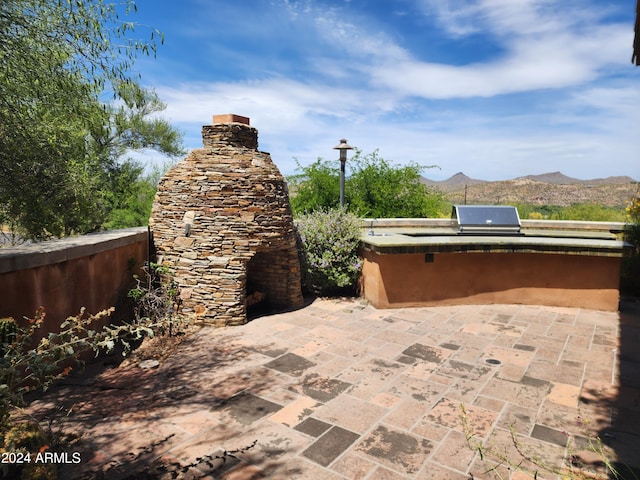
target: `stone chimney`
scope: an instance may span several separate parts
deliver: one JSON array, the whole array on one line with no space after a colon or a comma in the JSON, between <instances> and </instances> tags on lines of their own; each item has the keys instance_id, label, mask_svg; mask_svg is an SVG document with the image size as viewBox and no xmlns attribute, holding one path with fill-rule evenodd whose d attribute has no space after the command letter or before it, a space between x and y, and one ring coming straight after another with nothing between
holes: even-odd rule
<instances>
[{"instance_id":1,"label":"stone chimney","mask_svg":"<svg viewBox=\"0 0 640 480\"><path fill-rule=\"evenodd\" d=\"M249 118L231 114L213 116L213 125L202 126L203 148L194 150L182 161L168 171L160 182L152 210L150 224L159 263L171 269L180 287L184 313L195 315L202 322L217 326L246 324L248 310L261 307L290 308L302 305L299 266L294 225L285 180L267 153L258 151L258 131L250 125Z\"/></svg>"},{"instance_id":2,"label":"stone chimney","mask_svg":"<svg viewBox=\"0 0 640 480\"><path fill-rule=\"evenodd\" d=\"M226 114L222 115L213 115L213 125L207 125L202 127L203 146L215 148L230 146L235 147L242 147L254 150L258 149L258 134L257 129L250 127L250 118L232 114Z\"/></svg>"}]
</instances>

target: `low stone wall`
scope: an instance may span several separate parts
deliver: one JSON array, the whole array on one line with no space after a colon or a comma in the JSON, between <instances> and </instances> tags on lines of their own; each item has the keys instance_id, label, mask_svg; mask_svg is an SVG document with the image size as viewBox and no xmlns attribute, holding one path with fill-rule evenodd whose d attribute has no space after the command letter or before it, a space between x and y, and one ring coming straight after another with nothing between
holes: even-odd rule
<instances>
[{"instance_id":1,"label":"low stone wall","mask_svg":"<svg viewBox=\"0 0 640 480\"><path fill-rule=\"evenodd\" d=\"M98 233L27 245L0 249L0 318L11 317L24 322L23 317L31 317L39 306L44 306L47 314L42 332L55 331L64 319L79 312L82 306L91 314L115 305L116 311L112 318L117 319L121 316L127 314L124 299L133 282L133 275L138 272L148 258L149 246L149 236L146 226Z\"/></svg>"}]
</instances>

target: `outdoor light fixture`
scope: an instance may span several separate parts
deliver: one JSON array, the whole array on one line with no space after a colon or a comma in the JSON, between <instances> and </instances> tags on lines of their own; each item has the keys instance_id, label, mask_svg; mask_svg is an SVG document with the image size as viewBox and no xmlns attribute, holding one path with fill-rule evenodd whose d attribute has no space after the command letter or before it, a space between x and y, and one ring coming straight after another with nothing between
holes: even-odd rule
<instances>
[{"instance_id":1,"label":"outdoor light fixture","mask_svg":"<svg viewBox=\"0 0 640 480\"><path fill-rule=\"evenodd\" d=\"M344 207L345 176L345 166L347 158L347 150L350 150L354 148L347 144L347 140L343 138L340 140L340 144L333 148L340 151L340 156L339 158L341 166L340 175L340 206Z\"/></svg>"}]
</instances>

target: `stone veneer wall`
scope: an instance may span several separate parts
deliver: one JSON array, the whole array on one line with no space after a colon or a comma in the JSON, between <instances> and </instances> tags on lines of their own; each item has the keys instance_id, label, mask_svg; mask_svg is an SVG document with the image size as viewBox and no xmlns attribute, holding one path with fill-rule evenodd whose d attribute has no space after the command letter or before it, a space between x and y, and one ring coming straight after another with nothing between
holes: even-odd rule
<instances>
[{"instance_id":1,"label":"stone veneer wall","mask_svg":"<svg viewBox=\"0 0 640 480\"><path fill-rule=\"evenodd\" d=\"M154 203L150 223L159 263L171 268L180 287L184 313L193 313L205 323L217 326L246 324L246 300L248 287L262 292L271 304L290 307L302 306L300 272L294 226L285 180L268 154L257 150L257 130L233 117L231 123L215 123L202 129L204 148L192 151L184 160L169 170L161 180Z\"/></svg>"}]
</instances>

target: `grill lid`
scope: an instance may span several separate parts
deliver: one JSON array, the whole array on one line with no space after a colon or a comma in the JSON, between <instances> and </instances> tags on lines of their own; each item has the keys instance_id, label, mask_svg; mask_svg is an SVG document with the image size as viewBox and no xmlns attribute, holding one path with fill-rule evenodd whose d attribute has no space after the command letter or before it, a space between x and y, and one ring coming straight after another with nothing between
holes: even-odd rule
<instances>
[{"instance_id":1,"label":"grill lid","mask_svg":"<svg viewBox=\"0 0 640 480\"><path fill-rule=\"evenodd\" d=\"M517 209L512 206L463 205L454 205L452 211L452 219L457 219L458 223L458 234L520 234L521 229L521 225Z\"/></svg>"}]
</instances>

